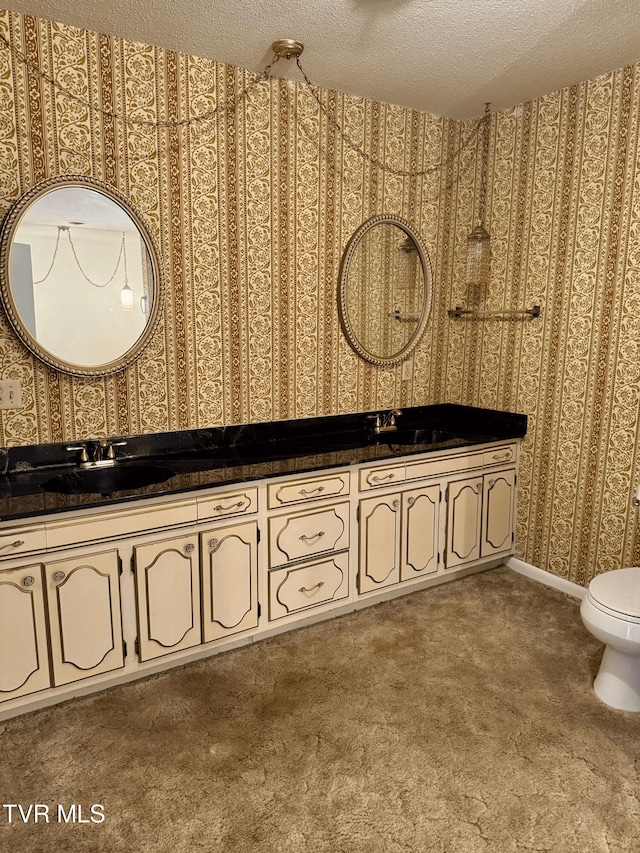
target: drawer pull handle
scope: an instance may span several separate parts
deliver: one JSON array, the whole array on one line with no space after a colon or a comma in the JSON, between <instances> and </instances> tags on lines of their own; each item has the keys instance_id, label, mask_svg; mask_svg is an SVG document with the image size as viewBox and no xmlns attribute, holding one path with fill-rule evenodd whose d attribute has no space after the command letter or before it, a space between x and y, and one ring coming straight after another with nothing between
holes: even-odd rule
<instances>
[{"instance_id":1,"label":"drawer pull handle","mask_svg":"<svg viewBox=\"0 0 640 853\"><path fill-rule=\"evenodd\" d=\"M0 550L2 550L6 548L16 548L21 546L25 544L24 540L19 539L12 542L5 543L4 545L0 546Z\"/></svg>"},{"instance_id":2,"label":"drawer pull handle","mask_svg":"<svg viewBox=\"0 0 640 853\"><path fill-rule=\"evenodd\" d=\"M313 489L307 490L303 488L299 490L299 494L303 496L307 496L312 495L315 493L319 493L323 492L325 487L321 485Z\"/></svg>"},{"instance_id":3,"label":"drawer pull handle","mask_svg":"<svg viewBox=\"0 0 640 853\"><path fill-rule=\"evenodd\" d=\"M244 499L226 506L219 504L214 507L214 511L222 512L227 511L238 508L242 508L245 504L245 500Z\"/></svg>"},{"instance_id":4,"label":"drawer pull handle","mask_svg":"<svg viewBox=\"0 0 640 853\"><path fill-rule=\"evenodd\" d=\"M374 475L371 477L371 481L378 483L384 482L393 479L395 475L394 472L392 472L384 476L380 476Z\"/></svg>"},{"instance_id":5,"label":"drawer pull handle","mask_svg":"<svg viewBox=\"0 0 640 853\"><path fill-rule=\"evenodd\" d=\"M511 450L506 450L503 454L498 453L494 453L492 458L496 461L505 461L510 459L512 455Z\"/></svg>"},{"instance_id":6,"label":"drawer pull handle","mask_svg":"<svg viewBox=\"0 0 640 853\"><path fill-rule=\"evenodd\" d=\"M53 573L53 580L56 582L61 582L65 577L66 576L64 571L57 571Z\"/></svg>"},{"instance_id":7,"label":"drawer pull handle","mask_svg":"<svg viewBox=\"0 0 640 853\"><path fill-rule=\"evenodd\" d=\"M25 587L29 587L35 584L35 578L32 576L25 576L22 580L22 585Z\"/></svg>"},{"instance_id":8,"label":"drawer pull handle","mask_svg":"<svg viewBox=\"0 0 640 853\"><path fill-rule=\"evenodd\" d=\"M299 590L300 593L310 593L314 592L319 589L324 585L324 581L319 581L316 585L310 588L301 587Z\"/></svg>"},{"instance_id":9,"label":"drawer pull handle","mask_svg":"<svg viewBox=\"0 0 640 853\"><path fill-rule=\"evenodd\" d=\"M325 535L325 532L321 530L316 534L312 536L308 536L304 534L299 537L300 541L303 541L305 544L310 545L314 543L314 541L318 540Z\"/></svg>"}]
</instances>

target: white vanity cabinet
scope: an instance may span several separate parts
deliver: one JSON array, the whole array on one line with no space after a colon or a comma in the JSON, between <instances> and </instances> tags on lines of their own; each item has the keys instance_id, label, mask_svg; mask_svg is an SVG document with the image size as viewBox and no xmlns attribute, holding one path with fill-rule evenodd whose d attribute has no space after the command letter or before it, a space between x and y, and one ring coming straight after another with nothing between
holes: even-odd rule
<instances>
[{"instance_id":1,"label":"white vanity cabinet","mask_svg":"<svg viewBox=\"0 0 640 853\"><path fill-rule=\"evenodd\" d=\"M453 569L486 558L505 556L513 552L514 540L516 483L516 446L513 444L486 452L483 457L483 465L474 476L451 479L447 485L447 514L446 569ZM511 460L511 464L500 467L495 464Z\"/></svg>"},{"instance_id":2,"label":"white vanity cabinet","mask_svg":"<svg viewBox=\"0 0 640 853\"><path fill-rule=\"evenodd\" d=\"M135 582L138 628L138 652L141 662L198 645L201 641L200 580L198 539L196 533L185 536L166 538L133 546L133 567L135 574Z\"/></svg>"},{"instance_id":3,"label":"white vanity cabinet","mask_svg":"<svg viewBox=\"0 0 640 853\"><path fill-rule=\"evenodd\" d=\"M194 490L190 492L52 514L16 525L0 522L0 719L178 665L312 621L342 613L496 564L513 552L518 442L512 441L396 455L389 459Z\"/></svg>"},{"instance_id":4,"label":"white vanity cabinet","mask_svg":"<svg viewBox=\"0 0 640 853\"><path fill-rule=\"evenodd\" d=\"M400 580L402 581L437 573L441 560L439 539L440 531L440 510L442 499L442 486L438 483L428 483L419 487L405 490L402 495L402 530Z\"/></svg>"},{"instance_id":5,"label":"white vanity cabinet","mask_svg":"<svg viewBox=\"0 0 640 853\"><path fill-rule=\"evenodd\" d=\"M256 521L243 521L233 525L212 528L200 533L202 572L202 642L213 641L257 627L259 616L258 593L258 526Z\"/></svg>"},{"instance_id":6,"label":"white vanity cabinet","mask_svg":"<svg viewBox=\"0 0 640 853\"><path fill-rule=\"evenodd\" d=\"M268 519L268 547L269 561L267 578L268 618L270 622L288 617L294 618L310 609L326 609L349 596L350 500L350 473L338 471L324 476L299 478L268 484L268 508L292 507L288 511L270 512Z\"/></svg>"},{"instance_id":7,"label":"white vanity cabinet","mask_svg":"<svg viewBox=\"0 0 640 853\"><path fill-rule=\"evenodd\" d=\"M483 488L483 477L481 471L475 477L450 480L447 486L447 539L445 559L447 570L480 559Z\"/></svg>"},{"instance_id":8,"label":"white vanity cabinet","mask_svg":"<svg viewBox=\"0 0 640 853\"><path fill-rule=\"evenodd\" d=\"M401 493L395 492L390 494L368 498L360 501L358 511L359 533L359 552L358 591L362 594L400 582L400 539Z\"/></svg>"},{"instance_id":9,"label":"white vanity cabinet","mask_svg":"<svg viewBox=\"0 0 640 853\"><path fill-rule=\"evenodd\" d=\"M46 624L42 568L39 563L34 565L26 565L0 572L0 702L40 691L51 685Z\"/></svg>"},{"instance_id":10,"label":"white vanity cabinet","mask_svg":"<svg viewBox=\"0 0 640 853\"><path fill-rule=\"evenodd\" d=\"M0 701L34 692L52 686L57 687L122 668L124 664L124 652L119 577L120 563L117 550L113 550L36 563L0 572Z\"/></svg>"},{"instance_id":11,"label":"white vanity cabinet","mask_svg":"<svg viewBox=\"0 0 640 853\"><path fill-rule=\"evenodd\" d=\"M437 572L440 561L439 547L441 488L439 483L427 483L418 487L414 485L388 494L361 499L358 506L359 529L359 558L358 591L362 594ZM400 471L394 470L395 479L401 479Z\"/></svg>"},{"instance_id":12,"label":"white vanity cabinet","mask_svg":"<svg viewBox=\"0 0 640 853\"><path fill-rule=\"evenodd\" d=\"M117 550L112 550L80 556L72 556L44 563L50 634L50 643L53 683L57 686L67 684L90 676L112 671L124 667L123 637L119 579L120 563Z\"/></svg>"}]
</instances>

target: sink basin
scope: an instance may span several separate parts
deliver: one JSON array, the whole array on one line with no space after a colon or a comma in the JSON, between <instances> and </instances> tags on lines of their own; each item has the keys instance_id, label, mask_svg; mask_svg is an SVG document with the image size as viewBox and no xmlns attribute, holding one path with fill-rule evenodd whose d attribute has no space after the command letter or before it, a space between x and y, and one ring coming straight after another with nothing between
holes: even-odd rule
<instances>
[{"instance_id":1,"label":"sink basin","mask_svg":"<svg viewBox=\"0 0 640 853\"><path fill-rule=\"evenodd\" d=\"M120 464L113 467L89 469L79 469L60 474L41 484L43 491L67 494L110 494L121 490L136 489L160 483L172 477L174 473L171 469L160 466L133 464L129 465Z\"/></svg>"},{"instance_id":2,"label":"sink basin","mask_svg":"<svg viewBox=\"0 0 640 853\"><path fill-rule=\"evenodd\" d=\"M376 442L394 445L430 445L439 443L456 438L454 434L442 430L427 428L400 428L385 433L381 433L376 436Z\"/></svg>"}]
</instances>

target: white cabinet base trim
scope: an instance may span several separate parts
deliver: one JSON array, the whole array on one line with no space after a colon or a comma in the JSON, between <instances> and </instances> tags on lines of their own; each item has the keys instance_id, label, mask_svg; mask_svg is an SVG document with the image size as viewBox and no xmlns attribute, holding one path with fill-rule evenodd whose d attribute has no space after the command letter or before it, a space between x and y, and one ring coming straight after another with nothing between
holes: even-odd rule
<instances>
[{"instance_id":1,"label":"white cabinet base trim","mask_svg":"<svg viewBox=\"0 0 640 853\"><path fill-rule=\"evenodd\" d=\"M552 574L531 564L514 557L510 557L506 562L507 567L536 581L581 600L586 593L586 589L579 585L558 576Z\"/></svg>"}]
</instances>

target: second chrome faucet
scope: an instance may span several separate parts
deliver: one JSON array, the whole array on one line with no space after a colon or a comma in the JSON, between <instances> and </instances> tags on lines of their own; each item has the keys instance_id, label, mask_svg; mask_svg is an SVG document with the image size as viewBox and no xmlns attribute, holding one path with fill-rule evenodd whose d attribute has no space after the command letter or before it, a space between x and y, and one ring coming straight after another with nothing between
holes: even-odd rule
<instances>
[{"instance_id":1,"label":"second chrome faucet","mask_svg":"<svg viewBox=\"0 0 640 853\"><path fill-rule=\"evenodd\" d=\"M402 411L398 409L393 409L388 412L371 416L374 421L373 428L373 433L378 434L386 432L395 431L397 428L396 418L402 414Z\"/></svg>"},{"instance_id":2,"label":"second chrome faucet","mask_svg":"<svg viewBox=\"0 0 640 853\"><path fill-rule=\"evenodd\" d=\"M80 451L79 466L81 469L111 467L117 464L114 447L121 446L128 444L125 440L118 441L102 438L95 441L87 441L75 446L66 446L67 451Z\"/></svg>"}]
</instances>

